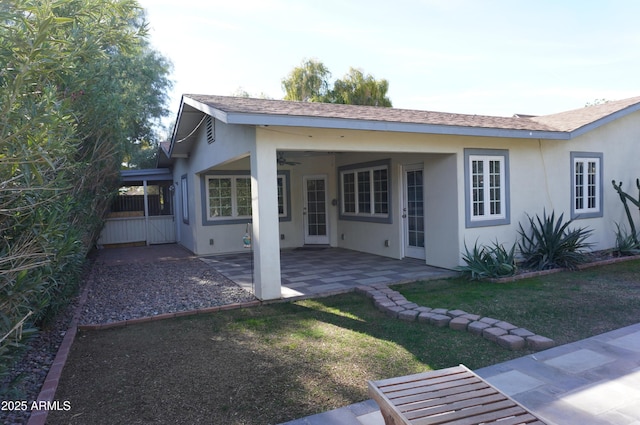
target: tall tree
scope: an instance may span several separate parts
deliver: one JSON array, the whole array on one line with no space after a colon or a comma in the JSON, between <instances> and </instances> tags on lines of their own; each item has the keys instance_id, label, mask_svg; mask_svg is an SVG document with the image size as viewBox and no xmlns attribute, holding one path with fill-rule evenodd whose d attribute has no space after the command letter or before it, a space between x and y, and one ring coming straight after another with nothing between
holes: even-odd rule
<instances>
[{"instance_id":1,"label":"tall tree","mask_svg":"<svg viewBox=\"0 0 640 425\"><path fill-rule=\"evenodd\" d=\"M110 195L116 190L120 164L143 141L153 140L155 125L166 111L164 105L167 98L169 62L149 48L143 11L135 0L4 0L0 5L0 337L10 331L31 311L30 320L41 321L72 292L86 253L97 237ZM0 358L4 353L13 337L0 342Z\"/></svg>"},{"instance_id":2,"label":"tall tree","mask_svg":"<svg viewBox=\"0 0 640 425\"><path fill-rule=\"evenodd\" d=\"M327 67L321 62L315 59L308 59L303 61L299 67L295 67L286 78L282 80L282 86L285 92L284 100L289 100L311 102L322 102L329 91L329 84L328 80L331 75Z\"/></svg>"},{"instance_id":3,"label":"tall tree","mask_svg":"<svg viewBox=\"0 0 640 425\"><path fill-rule=\"evenodd\" d=\"M392 107L392 104L387 95L389 84L386 79L376 80L371 74L365 75L361 69L350 68L349 73L342 78L335 81L333 90L329 93L329 98L332 103Z\"/></svg>"},{"instance_id":4,"label":"tall tree","mask_svg":"<svg viewBox=\"0 0 640 425\"><path fill-rule=\"evenodd\" d=\"M389 84L385 79L377 80L370 74L365 75L362 70L353 68L341 79L335 81L331 90L329 80L331 74L326 66L321 62L315 59L303 61L301 65L294 68L286 78L282 80L282 86L285 92L285 100L365 105L389 107L393 105L387 95Z\"/></svg>"}]
</instances>

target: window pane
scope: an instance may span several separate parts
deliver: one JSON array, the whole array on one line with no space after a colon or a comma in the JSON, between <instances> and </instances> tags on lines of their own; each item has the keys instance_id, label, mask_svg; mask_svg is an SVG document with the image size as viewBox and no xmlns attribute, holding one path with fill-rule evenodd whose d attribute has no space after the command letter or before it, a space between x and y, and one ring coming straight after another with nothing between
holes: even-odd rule
<instances>
[{"instance_id":1,"label":"window pane","mask_svg":"<svg viewBox=\"0 0 640 425\"><path fill-rule=\"evenodd\" d=\"M277 179L278 205L278 211L279 215L285 215L284 196L284 177L278 177Z\"/></svg>"},{"instance_id":2,"label":"window pane","mask_svg":"<svg viewBox=\"0 0 640 425\"><path fill-rule=\"evenodd\" d=\"M356 213L355 190L355 173L343 173L343 211L346 213Z\"/></svg>"},{"instance_id":3,"label":"window pane","mask_svg":"<svg viewBox=\"0 0 640 425\"><path fill-rule=\"evenodd\" d=\"M388 214L389 207L388 206L388 187L387 168L379 170L374 170L374 212L378 214Z\"/></svg>"},{"instance_id":4,"label":"window pane","mask_svg":"<svg viewBox=\"0 0 640 425\"><path fill-rule=\"evenodd\" d=\"M370 171L362 171L357 173L358 175L358 213L371 213L371 190Z\"/></svg>"},{"instance_id":5,"label":"window pane","mask_svg":"<svg viewBox=\"0 0 640 425\"><path fill-rule=\"evenodd\" d=\"M250 178L236 178L236 193L237 215L240 216L250 216L252 211L251 188L251 182Z\"/></svg>"},{"instance_id":6,"label":"window pane","mask_svg":"<svg viewBox=\"0 0 640 425\"><path fill-rule=\"evenodd\" d=\"M489 194L490 210L490 214L495 215L501 214L501 195L500 197L501 189L501 161L497 160L490 160L489 163Z\"/></svg>"},{"instance_id":7,"label":"window pane","mask_svg":"<svg viewBox=\"0 0 640 425\"><path fill-rule=\"evenodd\" d=\"M596 161L589 161L588 164L588 171L587 169L588 174L587 179L588 177L587 186L587 208L592 209L596 207Z\"/></svg>"},{"instance_id":8,"label":"window pane","mask_svg":"<svg viewBox=\"0 0 640 425\"><path fill-rule=\"evenodd\" d=\"M209 178L209 217L228 217L232 216L231 178Z\"/></svg>"},{"instance_id":9,"label":"window pane","mask_svg":"<svg viewBox=\"0 0 640 425\"><path fill-rule=\"evenodd\" d=\"M472 170L471 176L472 182L472 210L473 216L484 216L484 168L484 164L482 160L471 160Z\"/></svg>"}]
</instances>

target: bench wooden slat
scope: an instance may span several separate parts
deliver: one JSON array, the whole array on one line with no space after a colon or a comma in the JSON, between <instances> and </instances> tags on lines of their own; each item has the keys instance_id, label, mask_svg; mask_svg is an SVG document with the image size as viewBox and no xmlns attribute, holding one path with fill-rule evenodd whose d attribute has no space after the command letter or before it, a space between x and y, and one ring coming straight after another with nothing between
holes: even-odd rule
<instances>
[{"instance_id":1,"label":"bench wooden slat","mask_svg":"<svg viewBox=\"0 0 640 425\"><path fill-rule=\"evenodd\" d=\"M393 400L401 412L405 413L414 410L421 409L425 409L438 406L445 404L450 404L474 398L479 398L497 394L500 394L494 389L485 387L474 391L469 391L461 393L457 393L427 400L423 400L416 397L414 400L404 403L397 403L397 400Z\"/></svg>"},{"instance_id":2,"label":"bench wooden slat","mask_svg":"<svg viewBox=\"0 0 640 425\"><path fill-rule=\"evenodd\" d=\"M407 411L403 411L403 413L410 421L416 419L424 417L431 417L437 415L450 413L453 411L457 411L461 409L467 409L479 407L486 408L488 405L499 402L504 401L504 397L498 393L483 397L476 397L452 403L442 404L427 408L420 408Z\"/></svg>"},{"instance_id":3,"label":"bench wooden slat","mask_svg":"<svg viewBox=\"0 0 640 425\"><path fill-rule=\"evenodd\" d=\"M410 382L426 380L437 378L443 376L449 375L457 373L464 373L465 369L458 366L448 368L429 371L407 376L390 378L373 382L379 386L386 386L405 383Z\"/></svg>"},{"instance_id":4,"label":"bench wooden slat","mask_svg":"<svg viewBox=\"0 0 640 425\"><path fill-rule=\"evenodd\" d=\"M488 421L511 416L523 411L519 407L505 416L503 412L506 412L513 408L514 403L508 400L503 400L498 402L462 410L455 411L439 415L425 417L414 420L410 420L410 424L423 425L436 425L441 424L454 425L466 425L477 424Z\"/></svg>"},{"instance_id":5,"label":"bench wooden slat","mask_svg":"<svg viewBox=\"0 0 640 425\"><path fill-rule=\"evenodd\" d=\"M468 377L466 378L453 381L435 384L431 386L423 386L406 389L398 391L387 391L386 387L381 390L391 399L397 399L408 396L412 396L418 394L425 394L425 397L429 397L429 394L444 390L453 389L457 388L461 391L465 391L467 386L478 383L482 383L482 381L475 377Z\"/></svg>"},{"instance_id":6,"label":"bench wooden slat","mask_svg":"<svg viewBox=\"0 0 640 425\"><path fill-rule=\"evenodd\" d=\"M473 425L496 422L502 425L532 424L545 425L542 421L518 403L495 388L464 366L461 366L407 376L368 382L370 394L380 407L386 425Z\"/></svg>"}]
</instances>

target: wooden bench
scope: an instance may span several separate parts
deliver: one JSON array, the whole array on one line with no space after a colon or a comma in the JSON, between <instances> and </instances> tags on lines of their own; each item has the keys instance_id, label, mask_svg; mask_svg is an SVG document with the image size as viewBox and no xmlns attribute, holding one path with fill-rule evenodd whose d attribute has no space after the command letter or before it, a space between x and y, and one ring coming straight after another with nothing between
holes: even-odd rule
<instances>
[{"instance_id":1,"label":"wooden bench","mask_svg":"<svg viewBox=\"0 0 640 425\"><path fill-rule=\"evenodd\" d=\"M437 424L458 425L494 424L501 425L531 424L544 425L544 422L535 416L518 403L496 389L463 365L455 367L412 375L376 381L368 381L369 394L379 405L386 425L433 425Z\"/></svg>"}]
</instances>

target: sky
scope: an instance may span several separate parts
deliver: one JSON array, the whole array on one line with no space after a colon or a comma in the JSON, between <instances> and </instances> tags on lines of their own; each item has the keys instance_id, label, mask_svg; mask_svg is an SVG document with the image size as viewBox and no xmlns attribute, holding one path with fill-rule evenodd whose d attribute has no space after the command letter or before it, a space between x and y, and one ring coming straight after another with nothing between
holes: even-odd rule
<instances>
[{"instance_id":1,"label":"sky","mask_svg":"<svg viewBox=\"0 0 640 425\"><path fill-rule=\"evenodd\" d=\"M175 119L182 94L232 95L242 90L256 97L284 98L281 80L306 59L318 59L332 72L332 80L343 77L352 67L389 82L388 96L396 108L484 115L511 116L515 113L541 115L579 108L598 99L616 100L640 95L640 3L636 0L383 0L138 0L147 12L151 45L173 63L170 119Z\"/></svg>"}]
</instances>

